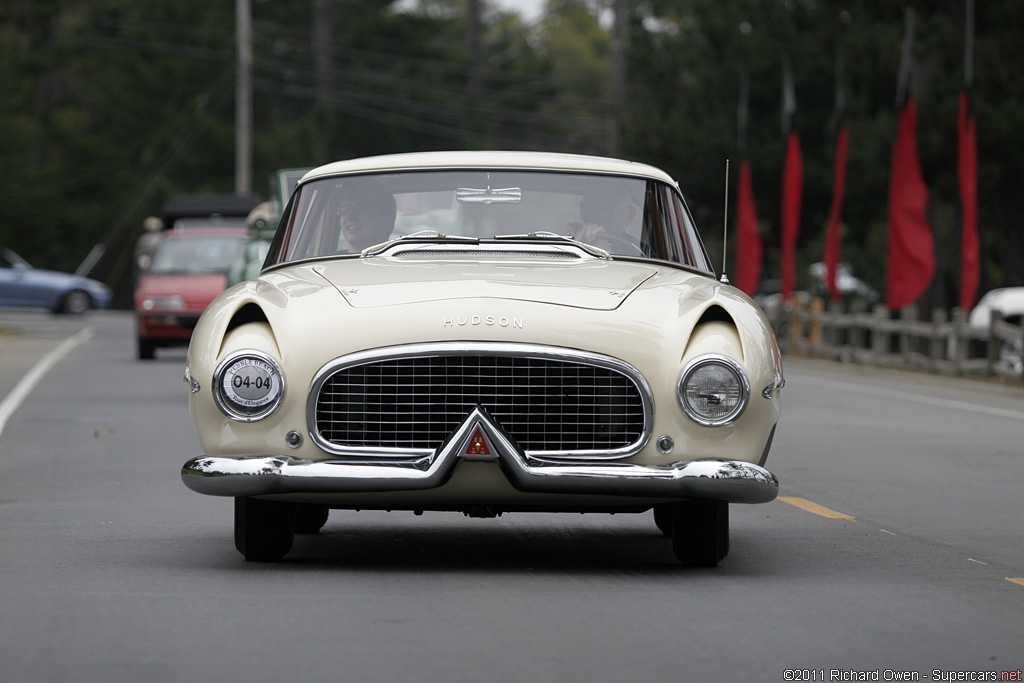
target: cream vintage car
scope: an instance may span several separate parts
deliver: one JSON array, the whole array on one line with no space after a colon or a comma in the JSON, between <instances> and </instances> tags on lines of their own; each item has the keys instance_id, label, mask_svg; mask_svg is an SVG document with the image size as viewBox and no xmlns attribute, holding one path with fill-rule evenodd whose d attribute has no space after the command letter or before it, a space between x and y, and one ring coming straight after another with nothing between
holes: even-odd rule
<instances>
[{"instance_id":1,"label":"cream vintage car","mask_svg":"<svg viewBox=\"0 0 1024 683\"><path fill-rule=\"evenodd\" d=\"M780 414L781 362L774 334L759 308L744 294L717 278L675 181L657 168L609 158L517 152L433 152L353 159L316 168L302 177L284 213L261 275L228 289L208 307L194 330L186 364L191 412L205 453L184 463L182 481L195 492L235 498L235 547L250 561L278 561L290 551L295 533L317 533L333 510L454 511L481 518L521 511L618 513L650 511L682 564L714 567L728 552L728 504L768 502L777 496L778 479L764 467Z\"/></svg>"}]
</instances>

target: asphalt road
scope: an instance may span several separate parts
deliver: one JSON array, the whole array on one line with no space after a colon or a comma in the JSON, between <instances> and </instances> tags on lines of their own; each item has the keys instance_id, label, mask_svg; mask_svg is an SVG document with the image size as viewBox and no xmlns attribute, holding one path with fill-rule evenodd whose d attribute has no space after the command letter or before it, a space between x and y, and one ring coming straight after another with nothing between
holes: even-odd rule
<instances>
[{"instance_id":1,"label":"asphalt road","mask_svg":"<svg viewBox=\"0 0 1024 683\"><path fill-rule=\"evenodd\" d=\"M286 561L273 565L246 564L231 543L231 500L198 496L180 484L180 464L201 451L187 412L182 351L161 351L156 362L135 361L131 315L109 311L77 319L0 310L0 392L0 682L123 681L418 681L711 681L864 680L971 680L971 672L1018 680L1024 661L1024 490L1024 388L787 358L784 415L768 465L781 478L783 499L760 506L733 506L731 553L716 570L682 569L648 515L506 515L497 519L469 519L453 513L334 512L319 537L300 537Z\"/></svg>"}]
</instances>

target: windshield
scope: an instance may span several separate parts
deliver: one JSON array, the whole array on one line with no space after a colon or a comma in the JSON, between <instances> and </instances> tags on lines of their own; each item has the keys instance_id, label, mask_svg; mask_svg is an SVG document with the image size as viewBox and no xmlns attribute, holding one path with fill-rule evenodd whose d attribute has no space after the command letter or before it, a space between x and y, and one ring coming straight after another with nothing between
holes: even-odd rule
<instances>
[{"instance_id":1,"label":"windshield","mask_svg":"<svg viewBox=\"0 0 1024 683\"><path fill-rule=\"evenodd\" d=\"M247 240L245 236L213 236L184 235L165 238L157 248L148 272L155 275L225 273L234 261L242 257Z\"/></svg>"},{"instance_id":2,"label":"windshield","mask_svg":"<svg viewBox=\"0 0 1024 683\"><path fill-rule=\"evenodd\" d=\"M654 180L602 175L536 171L469 170L463 171L429 171L339 176L310 181L297 189L268 255L266 266L303 259L357 254L370 247L398 237L430 230L451 237L486 239L545 232L570 237L620 256L643 257L669 261L711 272L711 266L680 195L672 187Z\"/></svg>"}]
</instances>

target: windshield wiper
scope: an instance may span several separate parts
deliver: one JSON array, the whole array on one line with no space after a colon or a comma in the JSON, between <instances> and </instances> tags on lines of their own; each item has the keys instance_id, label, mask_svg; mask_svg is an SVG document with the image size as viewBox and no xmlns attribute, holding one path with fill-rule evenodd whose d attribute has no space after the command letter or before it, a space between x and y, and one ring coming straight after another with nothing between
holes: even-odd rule
<instances>
[{"instance_id":1,"label":"windshield wiper","mask_svg":"<svg viewBox=\"0 0 1024 683\"><path fill-rule=\"evenodd\" d=\"M578 240L570 236L562 235L548 231L538 231L524 234L503 235L493 237L497 241L542 241L564 243L573 245L578 247L590 255L600 258L610 258L609 252L605 250Z\"/></svg>"},{"instance_id":2,"label":"windshield wiper","mask_svg":"<svg viewBox=\"0 0 1024 683\"><path fill-rule=\"evenodd\" d=\"M447 235L434 230L424 230L414 233L398 237L377 245L366 248L361 252L361 256L365 257L378 255L386 251L396 244L403 242L436 242L440 243L449 242L454 242L472 244L479 244L479 238L453 235Z\"/></svg>"}]
</instances>

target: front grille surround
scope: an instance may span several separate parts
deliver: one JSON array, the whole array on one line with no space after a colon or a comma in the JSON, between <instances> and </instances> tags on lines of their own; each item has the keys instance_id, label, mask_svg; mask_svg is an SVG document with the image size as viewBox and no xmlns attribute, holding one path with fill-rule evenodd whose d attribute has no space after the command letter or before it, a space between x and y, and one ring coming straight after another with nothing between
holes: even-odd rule
<instances>
[{"instance_id":1,"label":"front grille surround","mask_svg":"<svg viewBox=\"0 0 1024 683\"><path fill-rule=\"evenodd\" d=\"M478 405L531 457L605 460L629 457L640 451L650 438L653 410L650 390L642 375L629 364L609 356L558 347L527 344L478 342L448 342L387 347L343 356L323 366L313 379L307 405L307 425L312 439L322 450L336 455L421 460L438 451ZM440 381L418 382L414 379L427 372L457 379L454 387Z\"/></svg>"}]
</instances>

